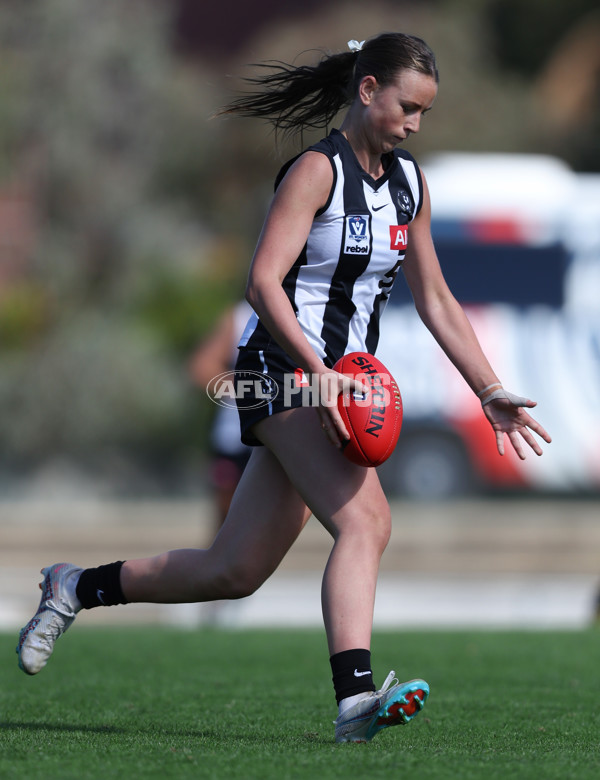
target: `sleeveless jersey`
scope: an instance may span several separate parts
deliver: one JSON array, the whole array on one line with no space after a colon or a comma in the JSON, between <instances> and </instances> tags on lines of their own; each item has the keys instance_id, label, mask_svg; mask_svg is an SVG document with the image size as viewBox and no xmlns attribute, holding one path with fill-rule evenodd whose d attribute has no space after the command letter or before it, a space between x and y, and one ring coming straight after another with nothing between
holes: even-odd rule
<instances>
[{"instance_id":1,"label":"sleeveless jersey","mask_svg":"<svg viewBox=\"0 0 600 780\"><path fill-rule=\"evenodd\" d=\"M379 337L379 321L388 299L394 281L404 259L407 245L407 226L421 209L423 194L422 180L415 159L404 150L396 150L383 156L384 174L376 180L363 170L346 138L336 129L330 135L308 149L328 156L333 170L333 185L326 205L316 214L305 246L283 281L283 287L292 305L304 334L319 357L330 367L344 354L353 351L375 352ZM263 350L274 342L257 316L252 314L239 346ZM282 167L277 184L293 162L295 158Z\"/></svg>"}]
</instances>

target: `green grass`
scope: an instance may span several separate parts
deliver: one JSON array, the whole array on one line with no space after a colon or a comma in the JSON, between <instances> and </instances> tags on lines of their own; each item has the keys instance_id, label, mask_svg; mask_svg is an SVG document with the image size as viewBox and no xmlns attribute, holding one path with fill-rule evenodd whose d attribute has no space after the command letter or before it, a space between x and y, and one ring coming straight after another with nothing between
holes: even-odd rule
<instances>
[{"instance_id":1,"label":"green grass","mask_svg":"<svg viewBox=\"0 0 600 780\"><path fill-rule=\"evenodd\" d=\"M383 731L369 745L334 745L332 720L336 715L324 636L320 631L244 631L144 629L74 629L58 646L50 665L38 676L29 678L17 669L14 635L0 635L0 778L17 778L221 778L234 779L335 778L479 778L595 778L600 776L600 698L599 633L592 629L581 632L436 632L376 633L373 644L374 671L379 684L391 667L404 679L422 675L432 686L428 706L412 724Z\"/></svg>"}]
</instances>

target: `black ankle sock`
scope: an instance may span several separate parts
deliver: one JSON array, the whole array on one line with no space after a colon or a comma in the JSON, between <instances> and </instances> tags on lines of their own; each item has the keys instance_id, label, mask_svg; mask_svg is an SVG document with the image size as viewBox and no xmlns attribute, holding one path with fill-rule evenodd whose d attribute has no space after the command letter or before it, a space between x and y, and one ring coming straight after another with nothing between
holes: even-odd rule
<instances>
[{"instance_id":1,"label":"black ankle sock","mask_svg":"<svg viewBox=\"0 0 600 780\"><path fill-rule=\"evenodd\" d=\"M127 603L120 586L120 573L123 561L113 563L94 568L87 569L83 571L76 586L76 594L84 609L88 609L99 606L109 606Z\"/></svg>"},{"instance_id":2,"label":"black ankle sock","mask_svg":"<svg viewBox=\"0 0 600 780\"><path fill-rule=\"evenodd\" d=\"M337 704L343 699L364 692L375 691L375 686L372 679L371 662L371 654L369 650L363 649L354 649L335 654L329 658L333 674L333 682L335 690Z\"/></svg>"}]
</instances>

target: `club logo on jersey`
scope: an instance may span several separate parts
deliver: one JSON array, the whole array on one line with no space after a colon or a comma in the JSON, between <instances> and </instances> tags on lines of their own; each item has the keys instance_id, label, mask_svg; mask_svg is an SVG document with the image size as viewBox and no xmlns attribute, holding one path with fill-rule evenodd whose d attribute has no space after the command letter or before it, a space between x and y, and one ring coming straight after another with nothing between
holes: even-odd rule
<instances>
[{"instance_id":1,"label":"club logo on jersey","mask_svg":"<svg viewBox=\"0 0 600 780\"><path fill-rule=\"evenodd\" d=\"M408 225L389 225L390 235L390 249L404 252L407 247L407 235Z\"/></svg>"},{"instance_id":2,"label":"club logo on jersey","mask_svg":"<svg viewBox=\"0 0 600 780\"><path fill-rule=\"evenodd\" d=\"M370 243L370 235L367 217L359 215L347 216L345 227L344 254L368 254Z\"/></svg>"},{"instance_id":3,"label":"club logo on jersey","mask_svg":"<svg viewBox=\"0 0 600 780\"><path fill-rule=\"evenodd\" d=\"M397 194L397 202L399 207L401 211L409 216L412 216L414 205L413 200L410 194L404 189L400 189Z\"/></svg>"}]
</instances>

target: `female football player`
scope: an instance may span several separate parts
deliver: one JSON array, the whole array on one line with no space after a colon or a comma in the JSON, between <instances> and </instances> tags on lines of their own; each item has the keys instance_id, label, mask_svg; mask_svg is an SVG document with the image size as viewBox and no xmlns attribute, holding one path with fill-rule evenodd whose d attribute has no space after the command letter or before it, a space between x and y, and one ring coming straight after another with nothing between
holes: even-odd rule
<instances>
[{"instance_id":1,"label":"female football player","mask_svg":"<svg viewBox=\"0 0 600 780\"><path fill-rule=\"evenodd\" d=\"M483 405L483 411L495 433L499 453L503 455L505 435L521 459L526 442L538 456L542 451L532 431L549 443L549 435L525 410L536 403L507 393L483 353L469 321L444 281L430 234L430 200L424 177L410 153L397 148L420 129L423 116L432 109L439 87L434 54L419 37L388 32L324 58L313 67L276 66L255 81L256 91L232 103L225 112L270 119L283 132L328 125L342 108L348 108L339 128L284 167L253 257L246 294L255 312L241 341L237 372L260 372L265 388L290 387L290 377L305 377L318 392L317 406L302 405L303 393L281 392L260 406L254 397L240 401L242 439L255 447L222 527L210 549L178 549L149 558L114 563L84 571L68 563L44 568L43 596L37 613L21 632L18 650L21 666L29 675L39 672L50 656L56 639L69 627L79 609L128 602L189 602L242 597L252 593L274 572L312 513L331 535L332 547L322 582L322 608L337 702L336 741L369 741L381 728L409 722L425 703L429 689L425 681L396 682L392 671L378 691L371 673L370 644L378 566L390 534L390 511L375 470L352 464L340 450L348 434L335 403L344 381L331 367L347 351L376 351L380 315L397 272L403 270L420 317Z\"/></svg>"}]
</instances>

